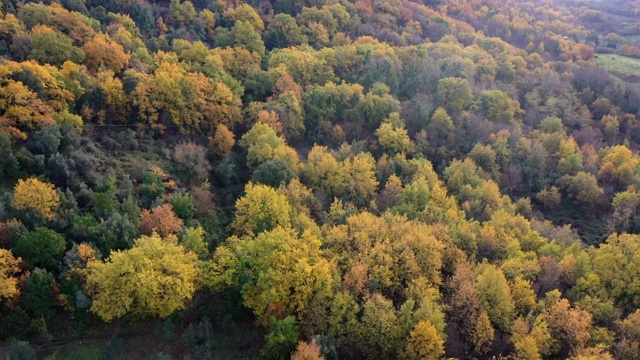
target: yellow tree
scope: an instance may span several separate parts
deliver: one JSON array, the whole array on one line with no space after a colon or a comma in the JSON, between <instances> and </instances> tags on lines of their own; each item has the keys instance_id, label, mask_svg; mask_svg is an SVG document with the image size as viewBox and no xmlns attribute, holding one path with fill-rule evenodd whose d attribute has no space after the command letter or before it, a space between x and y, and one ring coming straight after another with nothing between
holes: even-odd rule
<instances>
[{"instance_id":1,"label":"yellow tree","mask_svg":"<svg viewBox=\"0 0 640 360\"><path fill-rule=\"evenodd\" d=\"M292 170L297 173L300 167L297 153L294 149L286 145L284 138L277 135L276 131L268 125L258 121L242 138L240 142L241 146L247 149L247 166L254 168L270 160L282 160L287 163Z\"/></svg>"},{"instance_id":2,"label":"yellow tree","mask_svg":"<svg viewBox=\"0 0 640 360\"><path fill-rule=\"evenodd\" d=\"M49 220L53 219L55 212L55 208L60 204L60 197L55 190L53 185L41 181L36 178L30 178L26 180L19 180L14 189L14 197L11 204L14 209L21 210L29 209Z\"/></svg>"},{"instance_id":3,"label":"yellow tree","mask_svg":"<svg viewBox=\"0 0 640 360\"><path fill-rule=\"evenodd\" d=\"M341 171L347 175L346 187L350 199L358 206L367 206L372 199L378 187L379 183L375 175L375 160L370 153L361 153L350 159L346 159L343 163Z\"/></svg>"},{"instance_id":4,"label":"yellow tree","mask_svg":"<svg viewBox=\"0 0 640 360\"><path fill-rule=\"evenodd\" d=\"M18 266L21 261L21 258L15 258L10 250L2 249L0 247L0 300L4 298L11 298L15 296L19 293L18 286L18 279L12 276L20 270Z\"/></svg>"},{"instance_id":5,"label":"yellow tree","mask_svg":"<svg viewBox=\"0 0 640 360\"><path fill-rule=\"evenodd\" d=\"M155 233L151 236L143 236L136 240L133 248L125 251L115 251L104 262L95 260L89 262L86 289L93 299L91 310L108 322L129 313L145 316L167 317L176 310L183 309L187 300L191 299L196 289L196 280L198 273L198 256L178 245L176 236L170 236L164 239Z\"/></svg>"},{"instance_id":6,"label":"yellow tree","mask_svg":"<svg viewBox=\"0 0 640 360\"><path fill-rule=\"evenodd\" d=\"M340 164L336 159L329 151L327 147L315 145L308 154L308 158L304 173L310 184L315 188L321 188L330 195L339 195L344 189L346 185L346 174L341 169Z\"/></svg>"},{"instance_id":7,"label":"yellow tree","mask_svg":"<svg viewBox=\"0 0 640 360\"><path fill-rule=\"evenodd\" d=\"M323 302L328 300L332 293L333 273L330 264L322 255L320 239L307 230L299 237L292 228L278 227L272 230L260 233L255 238L251 237L241 239L237 237L230 238L217 249L212 261L208 281L210 286L218 290L227 286L233 286L239 288L243 297L244 305L253 310L261 325L267 325L270 316L281 318L291 315L296 315L299 321L303 319L313 301Z\"/></svg>"},{"instance_id":8,"label":"yellow tree","mask_svg":"<svg viewBox=\"0 0 640 360\"><path fill-rule=\"evenodd\" d=\"M101 65L111 71L117 73L121 71L128 62L131 57L125 51L123 47L119 44L110 39L107 35L99 34L83 46L83 50L86 55L85 63L90 70L96 72L99 70Z\"/></svg>"},{"instance_id":9,"label":"yellow tree","mask_svg":"<svg viewBox=\"0 0 640 360\"><path fill-rule=\"evenodd\" d=\"M394 153L406 153L410 151L412 147L412 144L407 131L404 125L404 120L401 119L399 113L395 112L390 114L389 118L384 120L384 121L376 131L376 135L378 138L379 145L387 152Z\"/></svg>"},{"instance_id":10,"label":"yellow tree","mask_svg":"<svg viewBox=\"0 0 640 360\"><path fill-rule=\"evenodd\" d=\"M216 155L223 157L227 155L231 150L235 143L235 137L233 133L227 126L223 124L219 124L216 128L214 135L209 137L209 146L211 151Z\"/></svg>"},{"instance_id":11,"label":"yellow tree","mask_svg":"<svg viewBox=\"0 0 640 360\"><path fill-rule=\"evenodd\" d=\"M237 200L235 219L231 225L237 235L241 236L248 235L254 235L264 231L268 231L273 229L278 226L289 226L291 223L292 209L285 195L279 194L274 188L264 185L249 182L245 188L245 195Z\"/></svg>"},{"instance_id":12,"label":"yellow tree","mask_svg":"<svg viewBox=\"0 0 640 360\"><path fill-rule=\"evenodd\" d=\"M444 353L444 342L440 337L435 327L430 322L420 321L414 328L409 337L405 351L405 358L413 360L424 360L422 359L432 360L439 359Z\"/></svg>"}]
</instances>

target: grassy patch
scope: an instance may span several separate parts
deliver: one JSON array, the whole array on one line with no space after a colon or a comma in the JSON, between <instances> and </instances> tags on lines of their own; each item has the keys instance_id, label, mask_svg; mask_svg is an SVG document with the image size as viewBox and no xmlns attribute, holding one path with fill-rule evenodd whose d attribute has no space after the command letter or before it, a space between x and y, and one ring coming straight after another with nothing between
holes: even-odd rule
<instances>
[{"instance_id":1,"label":"grassy patch","mask_svg":"<svg viewBox=\"0 0 640 360\"><path fill-rule=\"evenodd\" d=\"M599 54L595 60L597 65L601 67L613 75L626 82L632 84L634 84L640 87L640 59L637 59L614 54Z\"/></svg>"},{"instance_id":2,"label":"grassy patch","mask_svg":"<svg viewBox=\"0 0 640 360\"><path fill-rule=\"evenodd\" d=\"M80 341L78 342L69 344L54 351L50 352L47 358L59 360L74 360L78 359L89 360L100 360L104 359L104 350L105 346L104 342L94 342Z\"/></svg>"}]
</instances>

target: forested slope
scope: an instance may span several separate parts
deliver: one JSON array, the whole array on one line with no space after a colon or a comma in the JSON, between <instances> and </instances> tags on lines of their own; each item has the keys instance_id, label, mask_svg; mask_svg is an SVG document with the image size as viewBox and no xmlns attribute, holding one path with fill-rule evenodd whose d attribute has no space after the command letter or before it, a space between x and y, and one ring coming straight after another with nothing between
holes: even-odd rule
<instances>
[{"instance_id":1,"label":"forested slope","mask_svg":"<svg viewBox=\"0 0 640 360\"><path fill-rule=\"evenodd\" d=\"M524 359L640 359L640 91L594 65L595 48L613 40L616 52L633 43L607 33L597 2L489 0L396 1L390 0L223 1L68 0L40 3L3 0L0 25L0 338L8 354L41 358L165 358L379 359L495 358ZM629 1L618 4L631 17L637 5ZM90 355L79 353L82 341L91 343Z\"/></svg>"}]
</instances>

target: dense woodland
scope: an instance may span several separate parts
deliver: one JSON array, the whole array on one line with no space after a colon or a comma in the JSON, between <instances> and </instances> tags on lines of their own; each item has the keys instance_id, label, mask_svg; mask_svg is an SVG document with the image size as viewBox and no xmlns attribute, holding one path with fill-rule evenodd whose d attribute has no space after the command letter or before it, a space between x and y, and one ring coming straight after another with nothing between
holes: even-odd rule
<instances>
[{"instance_id":1,"label":"dense woodland","mask_svg":"<svg viewBox=\"0 0 640 360\"><path fill-rule=\"evenodd\" d=\"M467 0L193 0L66 0L41 2L2 0L0 19L0 356L16 359L193 359L254 358L277 359L640 359L640 87L614 77L593 63L598 52L640 57L640 44L628 35L640 33L640 1Z\"/></svg>"}]
</instances>

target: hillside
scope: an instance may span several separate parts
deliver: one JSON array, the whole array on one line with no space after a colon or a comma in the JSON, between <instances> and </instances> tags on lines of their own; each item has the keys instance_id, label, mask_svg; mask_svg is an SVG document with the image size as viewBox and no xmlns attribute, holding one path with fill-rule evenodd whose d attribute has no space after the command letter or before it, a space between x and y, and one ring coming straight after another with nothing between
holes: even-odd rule
<instances>
[{"instance_id":1,"label":"hillside","mask_svg":"<svg viewBox=\"0 0 640 360\"><path fill-rule=\"evenodd\" d=\"M36 2L2 0L0 15L0 359L100 359L440 359L640 359L640 116L640 6L638 1L510 0L280 0L239 2L228 0L67 0Z\"/></svg>"}]
</instances>

